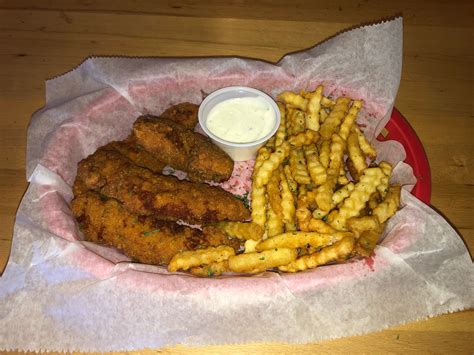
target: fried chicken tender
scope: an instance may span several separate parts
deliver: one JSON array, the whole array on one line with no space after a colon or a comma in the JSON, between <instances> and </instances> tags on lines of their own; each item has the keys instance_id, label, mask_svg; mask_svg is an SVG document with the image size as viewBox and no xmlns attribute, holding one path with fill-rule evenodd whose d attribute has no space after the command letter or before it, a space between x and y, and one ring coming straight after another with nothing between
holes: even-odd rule
<instances>
[{"instance_id":1,"label":"fried chicken tender","mask_svg":"<svg viewBox=\"0 0 474 355\"><path fill-rule=\"evenodd\" d=\"M95 191L106 197L118 199L129 212L144 215L152 215L159 219L175 221L182 220L188 223L208 223L222 221L241 221L249 218L250 214L242 202L231 194L220 188L187 181L181 181L173 176L166 176L152 173L150 170L139 167L110 147L99 148L96 152L79 163L77 175L73 188L74 195L78 196L88 191Z\"/></svg>"},{"instance_id":2,"label":"fried chicken tender","mask_svg":"<svg viewBox=\"0 0 474 355\"><path fill-rule=\"evenodd\" d=\"M229 179L233 170L233 161L229 156L207 138L200 134L196 133L173 121L165 118L159 118L146 116L142 116L134 123L132 136L140 146L171 167L187 172L189 179L195 181L208 181L221 182Z\"/></svg>"},{"instance_id":3,"label":"fried chicken tender","mask_svg":"<svg viewBox=\"0 0 474 355\"><path fill-rule=\"evenodd\" d=\"M197 124L198 120L198 115L199 105L194 104L185 102L173 106L167 109L162 113L158 116L160 117L168 119L180 124L188 129L193 130Z\"/></svg>"},{"instance_id":4,"label":"fried chicken tender","mask_svg":"<svg viewBox=\"0 0 474 355\"><path fill-rule=\"evenodd\" d=\"M148 169L156 173L161 173L166 164L157 159L153 155L142 148L138 145L130 138L129 138L124 141L115 141L108 144L107 146L114 149L137 165Z\"/></svg>"},{"instance_id":5,"label":"fried chicken tender","mask_svg":"<svg viewBox=\"0 0 474 355\"><path fill-rule=\"evenodd\" d=\"M240 242L236 239L225 236L223 233L209 234L210 231L205 232L171 222L159 220L153 216L144 216L131 213L115 199L108 199L94 192L88 192L75 198L71 203L73 213L77 220L86 240L96 243L116 247L129 257L138 262L148 264L167 265L176 253L222 245L230 246L237 251L240 247Z\"/></svg>"},{"instance_id":6,"label":"fried chicken tender","mask_svg":"<svg viewBox=\"0 0 474 355\"><path fill-rule=\"evenodd\" d=\"M136 164L141 167L147 168L156 173L161 173L166 164L159 159L161 158L143 149L131 136L123 141L115 141L108 144L108 145L116 150ZM180 124L188 129L193 130L198 121L198 112L199 106L191 103L182 103L173 106L164 111L160 116ZM158 118L153 116L146 116L151 119Z\"/></svg>"}]
</instances>

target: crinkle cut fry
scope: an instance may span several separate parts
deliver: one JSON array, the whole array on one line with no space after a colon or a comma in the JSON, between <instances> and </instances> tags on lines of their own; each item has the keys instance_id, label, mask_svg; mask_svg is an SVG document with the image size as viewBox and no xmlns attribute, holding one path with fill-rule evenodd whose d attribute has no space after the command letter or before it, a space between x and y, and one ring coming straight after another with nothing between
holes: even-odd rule
<instances>
[{"instance_id":1,"label":"crinkle cut fry","mask_svg":"<svg viewBox=\"0 0 474 355\"><path fill-rule=\"evenodd\" d=\"M268 147L264 146L258 150L254 166L253 177L254 178L260 168L265 161L270 157L271 151Z\"/></svg>"},{"instance_id":2,"label":"crinkle cut fry","mask_svg":"<svg viewBox=\"0 0 474 355\"><path fill-rule=\"evenodd\" d=\"M355 185L351 182L336 190L332 196L332 201L335 206L342 202L345 198L347 198L354 189Z\"/></svg>"},{"instance_id":3,"label":"crinkle cut fry","mask_svg":"<svg viewBox=\"0 0 474 355\"><path fill-rule=\"evenodd\" d=\"M266 190L265 186L256 186L255 180L261 167L265 161L269 158L271 153L270 149L266 147L263 147L259 149L256 159L252 179L251 202L251 217L253 222L257 224L263 228L266 222L266 213L265 209L266 203Z\"/></svg>"},{"instance_id":4,"label":"crinkle cut fry","mask_svg":"<svg viewBox=\"0 0 474 355\"><path fill-rule=\"evenodd\" d=\"M327 174L326 170L320 161L318 155L317 150L315 145L309 145L304 147L304 151L307 163L309 174L313 183L317 186L323 184L327 178Z\"/></svg>"},{"instance_id":5,"label":"crinkle cut fry","mask_svg":"<svg viewBox=\"0 0 474 355\"><path fill-rule=\"evenodd\" d=\"M348 113L344 118L339 130L339 134L344 140L348 140L347 139L356 119L358 113L362 106L363 102L360 100L354 100L351 107L348 112Z\"/></svg>"},{"instance_id":6,"label":"crinkle cut fry","mask_svg":"<svg viewBox=\"0 0 474 355\"><path fill-rule=\"evenodd\" d=\"M256 223L252 222L220 222L215 225L229 236L235 238L242 240L246 240L250 239L254 240L258 240L262 238L264 230L261 226Z\"/></svg>"},{"instance_id":7,"label":"crinkle cut fry","mask_svg":"<svg viewBox=\"0 0 474 355\"><path fill-rule=\"evenodd\" d=\"M350 231L353 232L356 239L360 237L363 232L370 230L377 230L381 232L382 225L376 216L367 215L367 216L349 218L347 221L347 226Z\"/></svg>"},{"instance_id":8,"label":"crinkle cut fry","mask_svg":"<svg viewBox=\"0 0 474 355\"><path fill-rule=\"evenodd\" d=\"M277 96L278 100L279 100L291 106L299 109L305 111L307 107L308 103L308 100L301 96L297 94L290 91L285 91L283 92Z\"/></svg>"},{"instance_id":9,"label":"crinkle cut fry","mask_svg":"<svg viewBox=\"0 0 474 355\"><path fill-rule=\"evenodd\" d=\"M287 134L286 126L287 118L286 119L287 112L286 108L282 103L278 102L277 104L280 112L280 124L275 136L276 138L275 142L275 146L279 146L280 145L285 141Z\"/></svg>"},{"instance_id":10,"label":"crinkle cut fry","mask_svg":"<svg viewBox=\"0 0 474 355\"><path fill-rule=\"evenodd\" d=\"M267 196L269 204L275 214L281 219L283 218L283 214L281 201L280 182L280 172L277 168L273 173L267 185Z\"/></svg>"},{"instance_id":11,"label":"crinkle cut fry","mask_svg":"<svg viewBox=\"0 0 474 355\"><path fill-rule=\"evenodd\" d=\"M342 162L340 167L339 174L337 181L339 185L346 185L351 181L347 178L346 174L346 171L343 163Z\"/></svg>"},{"instance_id":12,"label":"crinkle cut fry","mask_svg":"<svg viewBox=\"0 0 474 355\"><path fill-rule=\"evenodd\" d=\"M280 172L280 181L282 192L282 201L283 221L285 225L285 230L296 230L295 217L295 205L293 193L291 191L286 178L283 172Z\"/></svg>"},{"instance_id":13,"label":"crinkle cut fry","mask_svg":"<svg viewBox=\"0 0 474 355\"><path fill-rule=\"evenodd\" d=\"M367 167L365 157L360 146L356 131L349 134L347 141L348 154L356 173L354 178L359 177L362 173Z\"/></svg>"},{"instance_id":14,"label":"crinkle cut fry","mask_svg":"<svg viewBox=\"0 0 474 355\"><path fill-rule=\"evenodd\" d=\"M267 222L266 227L267 237L270 237L283 233L284 229L284 227L283 218L277 215L274 211L271 205L269 205L267 209Z\"/></svg>"},{"instance_id":15,"label":"crinkle cut fry","mask_svg":"<svg viewBox=\"0 0 474 355\"><path fill-rule=\"evenodd\" d=\"M297 253L295 249L283 248L278 248L276 249L266 250L259 253L246 253L230 257L228 261L230 270L234 272L245 273L257 273L265 271L265 270L287 264L296 259Z\"/></svg>"},{"instance_id":16,"label":"crinkle cut fry","mask_svg":"<svg viewBox=\"0 0 474 355\"><path fill-rule=\"evenodd\" d=\"M301 231L309 231L309 223L312 218L312 214L310 210L305 206L298 206L298 207L295 214L297 222L298 228Z\"/></svg>"},{"instance_id":17,"label":"crinkle cut fry","mask_svg":"<svg viewBox=\"0 0 474 355\"><path fill-rule=\"evenodd\" d=\"M323 96L321 100L321 105L324 107L329 108L333 108L336 104L336 102L331 99L327 97Z\"/></svg>"},{"instance_id":18,"label":"crinkle cut fry","mask_svg":"<svg viewBox=\"0 0 474 355\"><path fill-rule=\"evenodd\" d=\"M329 115L327 111L325 110L327 109L321 108L321 110L319 112L320 124L322 124L328 116Z\"/></svg>"},{"instance_id":19,"label":"crinkle cut fry","mask_svg":"<svg viewBox=\"0 0 474 355\"><path fill-rule=\"evenodd\" d=\"M308 231L316 232L326 234L331 234L336 232L338 231L320 219L313 218L309 221L308 226Z\"/></svg>"},{"instance_id":20,"label":"crinkle cut fry","mask_svg":"<svg viewBox=\"0 0 474 355\"><path fill-rule=\"evenodd\" d=\"M286 141L276 148L275 152L271 153L268 159L264 161L257 173L254 179L254 186L261 187L267 185L270 179L272 174L278 167L283 161L283 160L287 158L290 153L291 147L289 143Z\"/></svg>"},{"instance_id":21,"label":"crinkle cut fry","mask_svg":"<svg viewBox=\"0 0 474 355\"><path fill-rule=\"evenodd\" d=\"M391 176L393 170L391 164L387 162L383 161L379 162L379 166L382 170L385 175L386 176L382 179L382 183L377 187L377 189L382 199L384 199L385 198L389 188L389 180Z\"/></svg>"},{"instance_id":22,"label":"crinkle cut fry","mask_svg":"<svg viewBox=\"0 0 474 355\"><path fill-rule=\"evenodd\" d=\"M291 149L291 146L298 147L307 144L315 143L319 137L318 133L310 130L291 137L286 141L276 148L275 152L271 153L268 159L263 162L263 163L256 173L255 178L254 176L253 186L257 187L261 187L267 185L274 171L280 166L284 159L286 159L290 153Z\"/></svg>"},{"instance_id":23,"label":"crinkle cut fry","mask_svg":"<svg viewBox=\"0 0 474 355\"><path fill-rule=\"evenodd\" d=\"M312 144L317 142L320 136L319 133L309 129L305 131L296 135L290 136L287 141L291 146L296 147L303 147L301 146Z\"/></svg>"},{"instance_id":24,"label":"crinkle cut fry","mask_svg":"<svg viewBox=\"0 0 474 355\"><path fill-rule=\"evenodd\" d=\"M386 222L389 218L395 214L400 204L401 186L397 184L390 186L384 200L377 206L373 209L373 215L377 216L378 220L382 223Z\"/></svg>"},{"instance_id":25,"label":"crinkle cut fry","mask_svg":"<svg viewBox=\"0 0 474 355\"><path fill-rule=\"evenodd\" d=\"M337 242L343 238L348 236L352 236L352 233L348 232L337 232L329 234L325 234L314 232L295 231L293 232L287 232L267 239L257 244L256 249L258 251L268 250L276 248L291 248L291 249L303 247L308 245L312 247L323 247Z\"/></svg>"},{"instance_id":26,"label":"crinkle cut fry","mask_svg":"<svg viewBox=\"0 0 474 355\"><path fill-rule=\"evenodd\" d=\"M337 242L314 253L300 257L287 265L278 267L280 271L289 272L295 272L302 271L324 265L330 262L340 262L345 260L350 257L354 247L354 236L348 236Z\"/></svg>"},{"instance_id":27,"label":"crinkle cut fry","mask_svg":"<svg viewBox=\"0 0 474 355\"><path fill-rule=\"evenodd\" d=\"M322 94L323 86L319 85L315 91L306 95L306 97L308 100L306 120L306 128L311 130L318 131L320 127L319 120L321 105Z\"/></svg>"},{"instance_id":28,"label":"crinkle cut fry","mask_svg":"<svg viewBox=\"0 0 474 355\"><path fill-rule=\"evenodd\" d=\"M219 276L225 272L229 271L228 264L228 260L223 260L225 261L217 262L213 262L209 264L199 266L189 269L190 273L196 276L203 277L208 277Z\"/></svg>"},{"instance_id":29,"label":"crinkle cut fry","mask_svg":"<svg viewBox=\"0 0 474 355\"><path fill-rule=\"evenodd\" d=\"M366 156L373 160L376 158L377 154L375 148L370 144L368 140L358 127L355 124L352 129L357 133L359 142L359 145L363 152Z\"/></svg>"},{"instance_id":30,"label":"crinkle cut fry","mask_svg":"<svg viewBox=\"0 0 474 355\"><path fill-rule=\"evenodd\" d=\"M285 165L283 168L284 175L286 178L288 185L288 186L294 197L296 197L298 190L298 185L296 181L294 179L291 172L289 165Z\"/></svg>"},{"instance_id":31,"label":"crinkle cut fry","mask_svg":"<svg viewBox=\"0 0 474 355\"><path fill-rule=\"evenodd\" d=\"M251 203L251 218L253 222L262 227L264 227L266 222L266 213L265 209L266 203L266 190L265 186L258 187L254 186L252 187L251 198L252 198Z\"/></svg>"},{"instance_id":32,"label":"crinkle cut fry","mask_svg":"<svg viewBox=\"0 0 474 355\"><path fill-rule=\"evenodd\" d=\"M195 267L216 262L220 262L229 259L230 256L235 255L234 249L230 247L226 246L220 246L216 247L209 247L209 248L183 252L175 254L171 260L168 266L168 271L175 272L179 270L183 270L185 271L193 267Z\"/></svg>"},{"instance_id":33,"label":"crinkle cut fry","mask_svg":"<svg viewBox=\"0 0 474 355\"><path fill-rule=\"evenodd\" d=\"M377 187L385 176L380 168L376 167L377 168L369 168L365 170L359 181L355 186L349 197L345 199L341 207L329 215L329 219L328 221L331 226L339 230L346 230L346 221L350 218L359 216L360 212L364 208L372 193L376 191Z\"/></svg>"},{"instance_id":34,"label":"crinkle cut fry","mask_svg":"<svg viewBox=\"0 0 474 355\"><path fill-rule=\"evenodd\" d=\"M329 166L330 146L330 141L328 140L323 140L319 143L321 143L319 147L319 158L322 165L326 170Z\"/></svg>"},{"instance_id":35,"label":"crinkle cut fry","mask_svg":"<svg viewBox=\"0 0 474 355\"><path fill-rule=\"evenodd\" d=\"M335 133L346 113L348 109L348 106L350 102L350 98L345 97L341 97L336 100L336 103L329 115L326 119L321 126L319 131L323 139L330 139L333 134Z\"/></svg>"},{"instance_id":36,"label":"crinkle cut fry","mask_svg":"<svg viewBox=\"0 0 474 355\"><path fill-rule=\"evenodd\" d=\"M354 217L347 220L347 225L350 230L355 234L356 240L353 255L356 255L364 257L368 256L372 253L375 248L378 241L384 229L384 225L380 223L376 216L365 216L361 217Z\"/></svg>"},{"instance_id":37,"label":"crinkle cut fry","mask_svg":"<svg viewBox=\"0 0 474 355\"><path fill-rule=\"evenodd\" d=\"M316 194L316 201L320 210L327 212L331 210L333 206L332 203L332 198L333 192L337 182L337 180L342 162L345 146L345 142L338 134L333 134L332 138L329 167L327 171L327 178L325 183L318 187Z\"/></svg>"},{"instance_id":38,"label":"crinkle cut fry","mask_svg":"<svg viewBox=\"0 0 474 355\"><path fill-rule=\"evenodd\" d=\"M306 120L304 112L301 111L296 109L290 108L288 108L287 113L287 124L288 134L291 135L295 135L301 133L305 131L305 122Z\"/></svg>"},{"instance_id":39,"label":"crinkle cut fry","mask_svg":"<svg viewBox=\"0 0 474 355\"><path fill-rule=\"evenodd\" d=\"M293 149L290 153L289 162L293 177L296 182L301 185L305 185L310 183L311 179L307 170L307 164L302 148L298 149Z\"/></svg>"}]
</instances>

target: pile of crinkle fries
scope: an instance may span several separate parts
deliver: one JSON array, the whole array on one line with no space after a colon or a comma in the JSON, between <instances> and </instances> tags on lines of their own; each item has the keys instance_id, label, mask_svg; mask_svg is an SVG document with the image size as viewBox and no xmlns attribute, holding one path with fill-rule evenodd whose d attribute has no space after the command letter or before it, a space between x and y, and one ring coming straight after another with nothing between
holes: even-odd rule
<instances>
[{"instance_id":1,"label":"pile of crinkle fries","mask_svg":"<svg viewBox=\"0 0 474 355\"><path fill-rule=\"evenodd\" d=\"M371 254L384 229L384 223L397 211L400 201L400 185L388 185L393 166L386 162L375 163L376 152L355 123L357 115L364 102L340 96L335 101L322 95L323 87L319 86L315 91L296 93L285 91L278 96L281 121L278 131L258 152L253 173L251 197L252 222L221 222L217 224L228 236L246 240L244 253L235 255L234 249L228 246L221 246L175 254L168 266L168 271L189 270L193 275L204 276L220 275L225 272L246 273L256 273L275 268L284 272L297 272L333 262L341 262L353 257L365 257Z\"/></svg>"}]
</instances>

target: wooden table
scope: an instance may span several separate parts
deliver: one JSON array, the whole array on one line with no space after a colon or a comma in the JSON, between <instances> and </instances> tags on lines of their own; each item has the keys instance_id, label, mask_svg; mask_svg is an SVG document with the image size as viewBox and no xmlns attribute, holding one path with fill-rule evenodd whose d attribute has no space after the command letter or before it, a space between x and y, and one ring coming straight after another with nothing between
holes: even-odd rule
<instances>
[{"instance_id":1,"label":"wooden table","mask_svg":"<svg viewBox=\"0 0 474 355\"><path fill-rule=\"evenodd\" d=\"M308 47L348 27L402 13L404 17L404 52L403 73L396 106L406 116L424 144L431 166L433 187L431 204L449 220L462 236L470 251L474 251L473 208L474 204L473 73L473 4L469 1L355 1L343 0L335 2L309 1L161 1L64 1L0 0L0 196L0 222L3 228L0 238L0 271L6 265L10 249L15 212L27 185L25 178L25 155L26 131L31 114L44 104L44 80L70 70L90 55L162 56L195 56L232 55L258 58L275 62L286 53ZM474 312L466 311L418 322L363 336L306 345L266 344L212 347L191 349L180 347L165 349L170 353L239 353L243 352L292 353L348 351L355 352L470 352L474 351Z\"/></svg>"}]
</instances>

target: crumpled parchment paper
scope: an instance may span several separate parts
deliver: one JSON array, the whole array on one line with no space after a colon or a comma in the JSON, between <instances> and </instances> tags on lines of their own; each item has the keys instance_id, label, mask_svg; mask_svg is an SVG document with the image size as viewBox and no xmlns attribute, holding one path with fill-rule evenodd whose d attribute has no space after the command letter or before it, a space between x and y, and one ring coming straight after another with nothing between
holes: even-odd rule
<instances>
[{"instance_id":1,"label":"crumpled parchment paper","mask_svg":"<svg viewBox=\"0 0 474 355\"><path fill-rule=\"evenodd\" d=\"M46 107L34 114L28 133L27 173L30 184L17 213L10 259L0 282L0 349L67 351L104 351L155 348L176 344L198 345L277 341L300 343L360 334L444 313L462 310L473 307L474 272L470 257L461 239L444 219L409 193L416 181L409 166L403 163L404 148L393 142L377 143L380 156L396 164L393 180L403 183L402 208L388 223L383 240L371 258L340 265L333 265L295 274L281 274L270 272L252 276L238 276L203 279L183 274L169 274L164 267L134 264L116 250L82 241L68 204L72 197L71 187L78 162L104 143L127 137L135 118L144 113L159 114L169 105L185 101L199 103L206 94L227 85L246 85L260 89L274 96L284 90L314 89L318 84L325 84L325 94L346 95L364 99L366 104L359 120L368 136L374 138L389 119L400 80L402 53L402 19L398 19L345 32L311 49L286 56L276 65L255 60L231 58L148 59L112 58L90 58L72 72L46 82Z\"/></svg>"}]
</instances>

